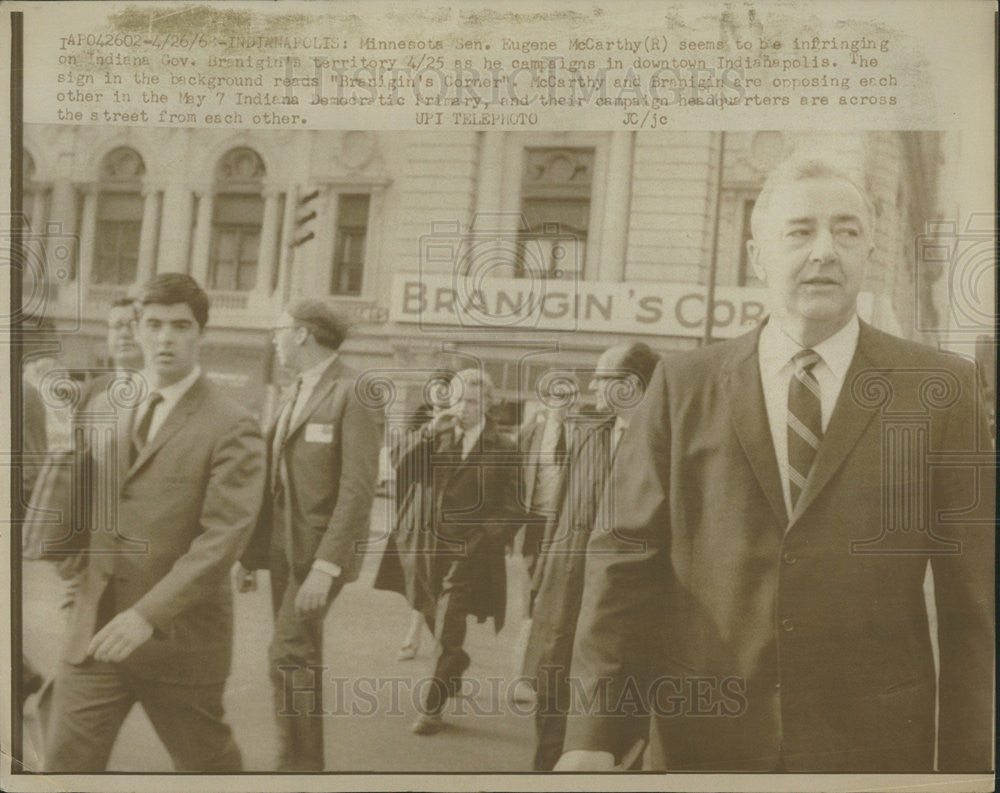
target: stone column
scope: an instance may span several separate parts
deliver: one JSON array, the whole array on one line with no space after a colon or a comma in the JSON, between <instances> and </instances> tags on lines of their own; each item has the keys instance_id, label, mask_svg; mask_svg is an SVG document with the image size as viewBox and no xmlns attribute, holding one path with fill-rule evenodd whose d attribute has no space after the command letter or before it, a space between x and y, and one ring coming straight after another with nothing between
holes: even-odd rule
<instances>
[{"instance_id":1,"label":"stone column","mask_svg":"<svg viewBox=\"0 0 1000 793\"><path fill-rule=\"evenodd\" d=\"M169 183L164 191L162 203L162 218L157 261L158 272L190 272L191 264L188 260L192 223L193 192L184 183Z\"/></svg>"},{"instance_id":2,"label":"stone column","mask_svg":"<svg viewBox=\"0 0 1000 793\"><path fill-rule=\"evenodd\" d=\"M264 195L265 200L258 254L258 262L256 280L253 292L257 300L265 300L271 295L271 283L276 264L277 246L279 235L279 225L281 221L279 210L281 193L277 187L270 186L265 188Z\"/></svg>"},{"instance_id":3,"label":"stone column","mask_svg":"<svg viewBox=\"0 0 1000 793\"><path fill-rule=\"evenodd\" d=\"M136 283L144 284L154 276L156 271L156 251L157 223L160 213L160 192L158 187L151 185L146 185L143 189L144 200L137 265Z\"/></svg>"},{"instance_id":4,"label":"stone column","mask_svg":"<svg viewBox=\"0 0 1000 793\"><path fill-rule=\"evenodd\" d=\"M46 196L50 186L38 184L34 195L30 214L31 218L31 230L35 233L44 233L48 219L45 216Z\"/></svg>"},{"instance_id":5,"label":"stone column","mask_svg":"<svg viewBox=\"0 0 1000 793\"><path fill-rule=\"evenodd\" d=\"M77 193L74 184L67 178L61 178L53 183L51 210L51 216L48 222L56 225L52 232L61 235L72 235L76 233L77 209ZM82 267L82 261L75 263L77 267L77 278ZM82 258L82 244L78 255Z\"/></svg>"},{"instance_id":6,"label":"stone column","mask_svg":"<svg viewBox=\"0 0 1000 793\"><path fill-rule=\"evenodd\" d=\"M477 173L477 186L475 212L478 217L472 230L478 238L484 241L495 239L498 232L516 232L519 227L516 218L501 216L504 167L505 133L496 131L483 131L481 141Z\"/></svg>"},{"instance_id":7,"label":"stone column","mask_svg":"<svg viewBox=\"0 0 1000 793\"><path fill-rule=\"evenodd\" d=\"M81 188L84 193L84 200L80 234L79 270L78 276L84 288L93 282L93 267L96 245L96 234L99 192L97 185L91 184Z\"/></svg>"},{"instance_id":8,"label":"stone column","mask_svg":"<svg viewBox=\"0 0 1000 793\"><path fill-rule=\"evenodd\" d=\"M605 195L601 242L596 276L599 281L619 282L624 281L632 181L632 164L635 133L630 131L617 131L612 133L609 149L607 190Z\"/></svg>"},{"instance_id":9,"label":"stone column","mask_svg":"<svg viewBox=\"0 0 1000 793\"><path fill-rule=\"evenodd\" d=\"M210 187L196 190L199 200L191 267L191 275L203 288L208 289L207 281L212 230L212 219L214 199L214 195Z\"/></svg>"}]
</instances>

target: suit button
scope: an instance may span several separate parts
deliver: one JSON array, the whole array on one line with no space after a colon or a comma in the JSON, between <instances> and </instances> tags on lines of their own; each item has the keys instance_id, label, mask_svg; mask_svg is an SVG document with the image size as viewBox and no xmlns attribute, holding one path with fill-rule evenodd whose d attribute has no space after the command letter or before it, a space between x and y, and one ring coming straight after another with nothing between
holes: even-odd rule
<instances>
[{"instance_id":1,"label":"suit button","mask_svg":"<svg viewBox=\"0 0 1000 793\"><path fill-rule=\"evenodd\" d=\"M794 565L797 561L797 557L793 553L789 552L785 552L782 557L785 564L790 565Z\"/></svg>"},{"instance_id":2,"label":"suit button","mask_svg":"<svg viewBox=\"0 0 1000 793\"><path fill-rule=\"evenodd\" d=\"M794 630L794 626L793 622L790 618L786 618L781 620L780 624L782 628L785 632L791 632Z\"/></svg>"}]
</instances>

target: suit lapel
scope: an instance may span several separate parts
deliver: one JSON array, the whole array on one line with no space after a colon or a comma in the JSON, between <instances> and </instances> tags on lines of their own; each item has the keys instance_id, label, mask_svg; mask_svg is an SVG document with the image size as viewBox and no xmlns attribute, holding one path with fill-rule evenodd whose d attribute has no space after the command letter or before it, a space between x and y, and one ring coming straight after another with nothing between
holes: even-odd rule
<instances>
[{"instance_id":1,"label":"suit lapel","mask_svg":"<svg viewBox=\"0 0 1000 793\"><path fill-rule=\"evenodd\" d=\"M293 416L285 439L286 443L307 421L338 384L337 379L341 370L339 356L326 369L310 395L303 409L299 411L297 416Z\"/></svg>"},{"instance_id":2,"label":"suit lapel","mask_svg":"<svg viewBox=\"0 0 1000 793\"><path fill-rule=\"evenodd\" d=\"M742 345L734 352L726 383L732 425L748 459L750 465L774 513L781 525L786 525L788 520L770 426L764 399L757 352L760 330L743 336Z\"/></svg>"},{"instance_id":3,"label":"suit lapel","mask_svg":"<svg viewBox=\"0 0 1000 793\"><path fill-rule=\"evenodd\" d=\"M152 438L145 444L128 472L127 476L131 476L173 436L185 423L189 415L199 407L207 391L205 376L201 375L176 404ZM129 448L126 444L126 456Z\"/></svg>"},{"instance_id":4,"label":"suit lapel","mask_svg":"<svg viewBox=\"0 0 1000 793\"><path fill-rule=\"evenodd\" d=\"M545 422L536 421L528 439L528 456L524 469L525 501L527 505L531 505L537 476L538 456L540 452L542 437L544 432Z\"/></svg>"},{"instance_id":5,"label":"suit lapel","mask_svg":"<svg viewBox=\"0 0 1000 793\"><path fill-rule=\"evenodd\" d=\"M131 450L131 432L133 424L133 417L138 406L134 405L126 409L120 411L117 416L116 457L118 475L117 482L122 484L129 470L129 462Z\"/></svg>"},{"instance_id":6,"label":"suit lapel","mask_svg":"<svg viewBox=\"0 0 1000 793\"><path fill-rule=\"evenodd\" d=\"M852 394L852 383L863 370L874 365L868 351L870 336L867 324L862 323L856 352L848 369L828 426L818 450L812 469L797 503L789 525L794 524L831 478L857 443L876 411L862 408Z\"/></svg>"}]
</instances>

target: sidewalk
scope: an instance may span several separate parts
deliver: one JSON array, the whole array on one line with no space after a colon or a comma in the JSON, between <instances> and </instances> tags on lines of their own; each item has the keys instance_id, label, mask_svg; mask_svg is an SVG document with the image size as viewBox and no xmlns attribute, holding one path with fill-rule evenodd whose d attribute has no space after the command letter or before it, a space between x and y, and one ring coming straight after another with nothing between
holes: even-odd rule
<instances>
[{"instance_id":1,"label":"sidewalk","mask_svg":"<svg viewBox=\"0 0 1000 793\"><path fill-rule=\"evenodd\" d=\"M409 620L408 606L402 596L371 588L383 545L379 543L386 516L386 501L377 498L372 517L372 550L367 554L360 579L345 588L334 602L325 625L324 661L329 668L323 683L327 771L530 771L533 748L533 722L528 705L511 701L509 684L516 671L512 656L522 608L516 567L521 559L508 559L508 623L499 635L494 634L492 621L480 624L471 619L465 648L473 658L462 697L450 702L444 714L448 728L433 737L414 736L408 728L416 717L415 705L432 665L433 641L425 631L419 656L408 663L395 660ZM248 771L269 771L273 766L277 745L266 660L272 625L267 574L261 574L256 592L235 596L235 645L232 671L226 691L226 710ZM44 674L54 671L64 617L57 611L62 584L51 564L26 562L24 572L25 651ZM141 708L135 708L124 724L108 768L114 771L171 771L173 766ZM37 722L32 718L33 696L26 707L26 761L31 762L33 737Z\"/></svg>"}]
</instances>

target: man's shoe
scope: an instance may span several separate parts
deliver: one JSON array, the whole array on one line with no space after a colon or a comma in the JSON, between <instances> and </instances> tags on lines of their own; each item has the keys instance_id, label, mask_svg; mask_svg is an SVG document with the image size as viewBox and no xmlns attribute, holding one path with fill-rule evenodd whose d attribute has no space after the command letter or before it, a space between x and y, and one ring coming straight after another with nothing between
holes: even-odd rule
<instances>
[{"instance_id":1,"label":"man's shoe","mask_svg":"<svg viewBox=\"0 0 1000 793\"><path fill-rule=\"evenodd\" d=\"M411 727L411 731L415 734L420 735L432 735L441 731L444 727L444 723L442 717L437 714L422 714L414 723Z\"/></svg>"}]
</instances>

